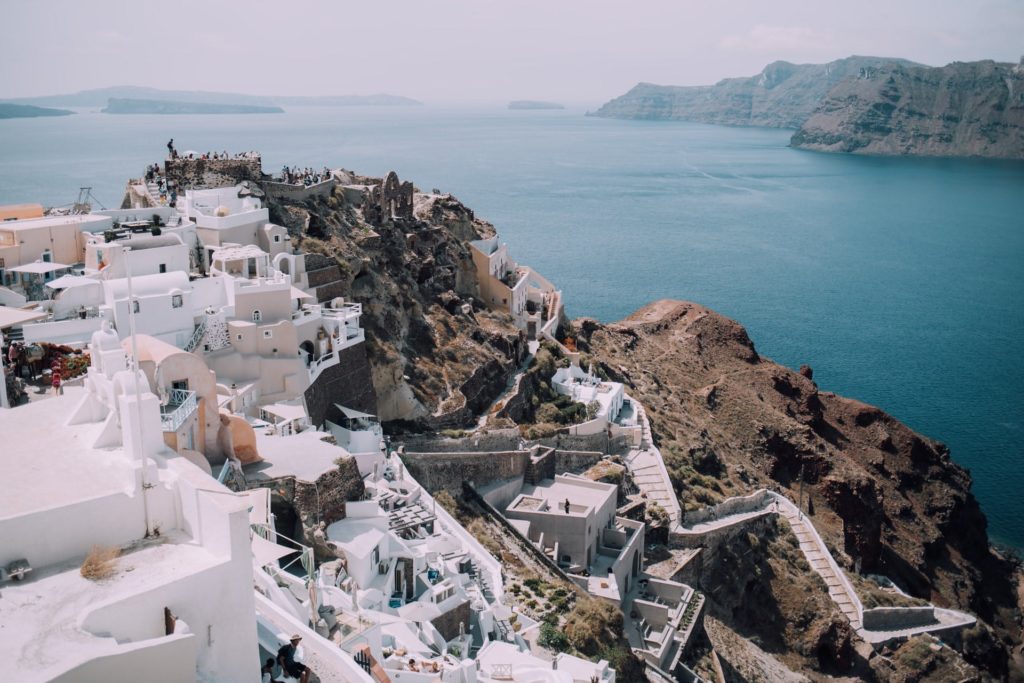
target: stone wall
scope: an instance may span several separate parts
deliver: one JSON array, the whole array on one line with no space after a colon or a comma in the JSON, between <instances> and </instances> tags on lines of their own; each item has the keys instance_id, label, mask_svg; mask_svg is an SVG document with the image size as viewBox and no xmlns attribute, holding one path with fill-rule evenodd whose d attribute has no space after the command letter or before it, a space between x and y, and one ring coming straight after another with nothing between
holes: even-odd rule
<instances>
[{"instance_id":1,"label":"stone wall","mask_svg":"<svg viewBox=\"0 0 1024 683\"><path fill-rule=\"evenodd\" d=\"M256 482L248 480L249 488L257 487L271 489L272 504L284 504L289 506L295 511L303 528L303 534L307 539L319 520L329 524L346 517L346 502L363 500L365 489L355 458L346 457L339 461L337 468L324 473L313 482L299 480L293 475Z\"/></svg>"},{"instance_id":2,"label":"stone wall","mask_svg":"<svg viewBox=\"0 0 1024 683\"><path fill-rule=\"evenodd\" d=\"M470 633L471 621L470 623L471 613L470 602L466 600L447 612L432 620L431 623L438 631L447 642L456 638L460 635L460 623L463 627L466 634Z\"/></svg>"},{"instance_id":3,"label":"stone wall","mask_svg":"<svg viewBox=\"0 0 1024 683\"><path fill-rule=\"evenodd\" d=\"M768 491L762 489L752 494L739 498L731 498L717 505L685 512L684 519L685 525L692 526L709 520L720 519L730 515L765 509L771 499Z\"/></svg>"},{"instance_id":4,"label":"stone wall","mask_svg":"<svg viewBox=\"0 0 1024 683\"><path fill-rule=\"evenodd\" d=\"M176 181L179 187L190 188L211 188L233 186L244 180L259 181L263 178L260 158L232 159L188 159L180 158L166 160L165 165L167 179Z\"/></svg>"},{"instance_id":5,"label":"stone wall","mask_svg":"<svg viewBox=\"0 0 1024 683\"><path fill-rule=\"evenodd\" d=\"M299 515L305 529L309 530L315 527L318 521L322 521L329 525L346 517L346 503L350 501L358 501L363 499L365 488L354 457L346 457L339 462L337 468L322 475L314 482L296 480L293 505Z\"/></svg>"},{"instance_id":6,"label":"stone wall","mask_svg":"<svg viewBox=\"0 0 1024 683\"><path fill-rule=\"evenodd\" d=\"M623 453L629 449L629 440L624 436L609 437L605 432L599 434L580 436L559 433L552 437L540 439L530 442L562 450L589 451L597 451L608 454Z\"/></svg>"},{"instance_id":7,"label":"stone wall","mask_svg":"<svg viewBox=\"0 0 1024 683\"><path fill-rule=\"evenodd\" d=\"M523 477L526 470L530 455L528 451L498 451L485 453L477 452L451 453L405 453L402 458L410 474L430 493L444 490L456 497L463 493L463 482L473 482L475 486L480 487L499 481Z\"/></svg>"},{"instance_id":8,"label":"stone wall","mask_svg":"<svg viewBox=\"0 0 1024 683\"><path fill-rule=\"evenodd\" d=\"M333 178L313 185L308 186L269 181L264 181L261 185L268 198L279 201L302 202L312 197L329 198L336 184Z\"/></svg>"},{"instance_id":9,"label":"stone wall","mask_svg":"<svg viewBox=\"0 0 1024 683\"><path fill-rule=\"evenodd\" d=\"M358 411L377 415L377 397L372 382L371 371L365 348L365 342L344 349L339 352L339 362L321 372L314 383L307 388L304 395L311 423L319 427L333 410L333 405L337 403Z\"/></svg>"},{"instance_id":10,"label":"stone wall","mask_svg":"<svg viewBox=\"0 0 1024 683\"><path fill-rule=\"evenodd\" d=\"M561 474L567 472L580 473L588 469L600 461L604 456L603 452L593 451L583 451L555 450L555 468L556 474Z\"/></svg>"},{"instance_id":11,"label":"stone wall","mask_svg":"<svg viewBox=\"0 0 1024 683\"><path fill-rule=\"evenodd\" d=\"M894 631L936 624L937 622L933 605L924 607L883 607L864 610L862 614L863 626L866 630L879 631Z\"/></svg>"},{"instance_id":12,"label":"stone wall","mask_svg":"<svg viewBox=\"0 0 1024 683\"><path fill-rule=\"evenodd\" d=\"M512 451L519 450L522 439L517 428L508 428L475 433L461 438L439 438L431 436L417 435L412 435L402 438L399 443L405 445L406 451L417 453L462 453L484 451Z\"/></svg>"}]
</instances>

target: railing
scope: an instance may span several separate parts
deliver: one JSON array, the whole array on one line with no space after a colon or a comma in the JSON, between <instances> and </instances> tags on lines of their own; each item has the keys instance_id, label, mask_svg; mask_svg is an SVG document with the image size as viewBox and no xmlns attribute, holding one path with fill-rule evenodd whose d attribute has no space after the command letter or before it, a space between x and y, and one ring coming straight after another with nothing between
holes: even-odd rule
<instances>
[{"instance_id":1,"label":"railing","mask_svg":"<svg viewBox=\"0 0 1024 683\"><path fill-rule=\"evenodd\" d=\"M183 349L189 353L195 350L198 346L205 334L206 328L206 322L204 319L196 328L192 336Z\"/></svg>"},{"instance_id":2,"label":"railing","mask_svg":"<svg viewBox=\"0 0 1024 683\"><path fill-rule=\"evenodd\" d=\"M196 392L179 389L171 389L169 396L170 400L167 405L162 408L161 413L162 428L164 432L176 432L181 425L185 422L197 406Z\"/></svg>"}]
</instances>

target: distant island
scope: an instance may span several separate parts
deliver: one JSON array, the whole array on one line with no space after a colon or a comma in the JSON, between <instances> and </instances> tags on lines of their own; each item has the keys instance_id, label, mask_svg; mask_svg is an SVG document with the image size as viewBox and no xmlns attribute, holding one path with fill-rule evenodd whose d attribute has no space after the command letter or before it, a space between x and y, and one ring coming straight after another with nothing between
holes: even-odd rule
<instances>
[{"instance_id":1,"label":"distant island","mask_svg":"<svg viewBox=\"0 0 1024 683\"><path fill-rule=\"evenodd\" d=\"M565 108L562 104L547 101L529 100L518 100L508 103L508 109L513 110L561 110Z\"/></svg>"},{"instance_id":2,"label":"distant island","mask_svg":"<svg viewBox=\"0 0 1024 683\"><path fill-rule=\"evenodd\" d=\"M782 61L770 63L758 76L725 79L709 86L666 86L642 83L588 115L613 118L691 121L714 124L798 129L790 143L795 147L823 151L889 155L972 156L1024 159L1024 65L986 61L931 67L900 59L855 56L823 64L793 64Z\"/></svg>"},{"instance_id":3,"label":"distant island","mask_svg":"<svg viewBox=\"0 0 1024 683\"><path fill-rule=\"evenodd\" d=\"M0 103L0 119L25 118L65 116L74 114L74 112L69 110L41 107L37 106L6 103Z\"/></svg>"},{"instance_id":4,"label":"distant island","mask_svg":"<svg viewBox=\"0 0 1024 683\"><path fill-rule=\"evenodd\" d=\"M23 98L5 98L2 102L42 106L105 107L110 99L152 100L184 103L221 104L282 107L291 106L415 106L423 103L410 98L386 94L313 96L265 96L218 92L165 90L138 86L117 86L79 91L75 93Z\"/></svg>"},{"instance_id":5,"label":"distant island","mask_svg":"<svg viewBox=\"0 0 1024 683\"><path fill-rule=\"evenodd\" d=\"M284 113L283 109L276 106L267 106L215 103L179 102L174 101L116 98L110 98L106 107L102 109L102 113L111 114L154 114L158 115L183 114L211 115L222 114L251 114Z\"/></svg>"}]
</instances>

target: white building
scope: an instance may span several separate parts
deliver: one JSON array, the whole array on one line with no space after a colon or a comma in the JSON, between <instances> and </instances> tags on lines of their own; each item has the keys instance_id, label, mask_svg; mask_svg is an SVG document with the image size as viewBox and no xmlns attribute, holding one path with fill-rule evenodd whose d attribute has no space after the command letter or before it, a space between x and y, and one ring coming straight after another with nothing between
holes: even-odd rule
<instances>
[{"instance_id":1,"label":"white building","mask_svg":"<svg viewBox=\"0 0 1024 683\"><path fill-rule=\"evenodd\" d=\"M282 253L291 253L291 245L286 228L269 222L269 212L258 197L248 194L245 185L199 190L186 190L184 208L186 217L195 223L197 236L206 253L206 265L212 251L225 245L248 245L257 246L273 258Z\"/></svg>"},{"instance_id":2,"label":"white building","mask_svg":"<svg viewBox=\"0 0 1024 683\"><path fill-rule=\"evenodd\" d=\"M625 400L624 387L621 383L602 380L591 371L584 372L577 364L572 364L567 367L559 368L552 377L551 386L559 394L569 396L572 400L589 406L593 404L597 407L593 417L587 422L571 427L572 434L595 434L601 432L618 419Z\"/></svg>"},{"instance_id":3,"label":"white building","mask_svg":"<svg viewBox=\"0 0 1024 683\"><path fill-rule=\"evenodd\" d=\"M565 568L574 581L592 595L620 604L637 581L642 569L644 541L644 524L616 515L618 486L563 473L534 485L527 484L505 509L505 515L520 532L559 565Z\"/></svg>"},{"instance_id":4,"label":"white building","mask_svg":"<svg viewBox=\"0 0 1024 683\"><path fill-rule=\"evenodd\" d=\"M1 655L5 662L6 680L102 681L138 680L142 671L147 681L209 680L247 682L257 680L259 670L249 530L249 497L231 493L185 459L165 447L161 435L159 401L145 379L127 369L126 356L115 334L108 331L94 335L91 364L84 388L68 387L65 395L0 413L0 429L6 438L0 461L9 490L0 500L0 567L19 562L31 568L23 580L3 585ZM97 545L119 549L109 578L92 581L79 572L82 560Z\"/></svg>"},{"instance_id":5,"label":"white building","mask_svg":"<svg viewBox=\"0 0 1024 683\"><path fill-rule=\"evenodd\" d=\"M517 264L510 256L507 245L496 236L469 242L483 301L488 307L506 311L511 315L516 326L525 331L530 340L545 338L557 342L555 334L563 315L562 293L550 282L530 267Z\"/></svg>"}]
</instances>

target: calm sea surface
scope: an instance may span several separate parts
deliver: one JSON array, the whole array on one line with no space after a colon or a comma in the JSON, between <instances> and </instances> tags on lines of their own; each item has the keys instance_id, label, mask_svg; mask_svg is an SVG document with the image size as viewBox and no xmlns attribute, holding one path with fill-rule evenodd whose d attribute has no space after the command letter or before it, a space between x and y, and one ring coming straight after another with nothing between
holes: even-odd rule
<instances>
[{"instance_id":1,"label":"calm sea surface","mask_svg":"<svg viewBox=\"0 0 1024 683\"><path fill-rule=\"evenodd\" d=\"M70 203L85 185L107 206L118 206L125 180L161 158L167 138L174 136L179 150L261 150L266 171L283 165L340 166L377 176L393 169L422 188L449 190L498 227L517 259L532 265L565 289L569 314L616 320L655 298L674 297L701 302L745 324L761 353L791 367L810 363L820 387L876 404L923 433L948 443L956 460L970 469L994 540L1024 548L1024 360L1024 164L946 160L857 158L789 150L787 132L668 122L629 122L584 118L581 111L415 108L297 109L282 115L214 116L110 116L84 111L71 118L0 120L0 202Z\"/></svg>"}]
</instances>

